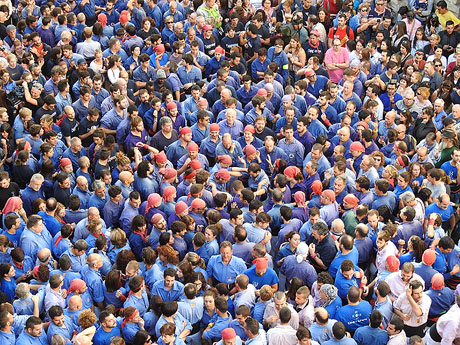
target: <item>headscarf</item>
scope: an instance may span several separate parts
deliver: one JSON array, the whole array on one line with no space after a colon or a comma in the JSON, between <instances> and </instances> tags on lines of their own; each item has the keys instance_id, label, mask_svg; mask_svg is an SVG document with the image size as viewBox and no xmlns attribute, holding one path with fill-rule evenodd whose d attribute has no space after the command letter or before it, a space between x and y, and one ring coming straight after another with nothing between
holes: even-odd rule
<instances>
[{"instance_id":1,"label":"headscarf","mask_svg":"<svg viewBox=\"0 0 460 345\"><path fill-rule=\"evenodd\" d=\"M157 202L161 202L161 197L160 195L156 193L153 193L148 196L146 208L144 214L144 215L148 215L147 214L151 208L155 208L155 205L159 203Z\"/></svg>"},{"instance_id":2,"label":"headscarf","mask_svg":"<svg viewBox=\"0 0 460 345\"><path fill-rule=\"evenodd\" d=\"M305 193L301 191L297 191L294 195L294 199L297 204L305 209L306 209L306 198Z\"/></svg>"},{"instance_id":3,"label":"headscarf","mask_svg":"<svg viewBox=\"0 0 460 345\"><path fill-rule=\"evenodd\" d=\"M296 250L296 259L298 263L301 263L305 258L308 254L308 246L305 242L301 242L298 246Z\"/></svg>"},{"instance_id":4,"label":"headscarf","mask_svg":"<svg viewBox=\"0 0 460 345\"><path fill-rule=\"evenodd\" d=\"M320 306L324 308L331 304L337 297L338 290L334 285L328 284L324 284L321 288L320 290L327 296L328 296L328 301L327 301L322 305Z\"/></svg>"},{"instance_id":5,"label":"headscarf","mask_svg":"<svg viewBox=\"0 0 460 345\"><path fill-rule=\"evenodd\" d=\"M169 198L175 193L176 193L176 189L175 187L170 185L165 188L163 192L163 199L165 203L167 203Z\"/></svg>"},{"instance_id":6,"label":"headscarf","mask_svg":"<svg viewBox=\"0 0 460 345\"><path fill-rule=\"evenodd\" d=\"M313 191L310 197L310 198L314 195L321 195L323 187L321 182L320 180L316 180L312 183L311 187L312 191Z\"/></svg>"},{"instance_id":7,"label":"headscarf","mask_svg":"<svg viewBox=\"0 0 460 345\"><path fill-rule=\"evenodd\" d=\"M12 212L13 212L20 207L19 206L22 204L22 201L20 197L14 196L15 197L10 197L7 201L2 211L3 214L6 215Z\"/></svg>"},{"instance_id":8,"label":"headscarf","mask_svg":"<svg viewBox=\"0 0 460 345\"><path fill-rule=\"evenodd\" d=\"M85 282L81 279L73 279L69 287L68 292L74 292L81 289L85 286Z\"/></svg>"}]
</instances>

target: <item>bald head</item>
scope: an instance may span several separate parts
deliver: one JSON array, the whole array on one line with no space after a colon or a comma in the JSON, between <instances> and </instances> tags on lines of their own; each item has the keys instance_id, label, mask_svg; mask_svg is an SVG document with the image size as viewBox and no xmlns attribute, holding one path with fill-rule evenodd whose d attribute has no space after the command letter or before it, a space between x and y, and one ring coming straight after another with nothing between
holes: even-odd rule
<instances>
[{"instance_id":1,"label":"bald head","mask_svg":"<svg viewBox=\"0 0 460 345\"><path fill-rule=\"evenodd\" d=\"M321 307L317 308L315 308L315 318L317 323L321 325L324 325L328 323L329 314L327 310L325 308Z\"/></svg>"},{"instance_id":2,"label":"bald head","mask_svg":"<svg viewBox=\"0 0 460 345\"><path fill-rule=\"evenodd\" d=\"M80 296L78 295L73 295L73 296L69 298L69 303L68 301L69 309L72 310L81 310L82 306L82 300Z\"/></svg>"},{"instance_id":3,"label":"bald head","mask_svg":"<svg viewBox=\"0 0 460 345\"><path fill-rule=\"evenodd\" d=\"M87 262L89 266L95 269L97 269L101 267L103 262L101 256L98 254L90 254L87 259Z\"/></svg>"},{"instance_id":4,"label":"bald head","mask_svg":"<svg viewBox=\"0 0 460 345\"><path fill-rule=\"evenodd\" d=\"M40 249L37 254L38 259L43 263L45 263L50 259L51 255L51 251L47 248L42 248L44 249Z\"/></svg>"},{"instance_id":5,"label":"bald head","mask_svg":"<svg viewBox=\"0 0 460 345\"><path fill-rule=\"evenodd\" d=\"M120 181L124 184L130 184L132 182L133 176L131 172L127 171L122 171L119 175L119 177Z\"/></svg>"}]
</instances>

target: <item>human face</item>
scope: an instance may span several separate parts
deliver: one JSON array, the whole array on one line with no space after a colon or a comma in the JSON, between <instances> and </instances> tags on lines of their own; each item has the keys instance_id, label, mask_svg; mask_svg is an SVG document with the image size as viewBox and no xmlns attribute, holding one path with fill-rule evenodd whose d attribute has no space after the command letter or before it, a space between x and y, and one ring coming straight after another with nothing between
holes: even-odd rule
<instances>
[{"instance_id":1,"label":"human face","mask_svg":"<svg viewBox=\"0 0 460 345\"><path fill-rule=\"evenodd\" d=\"M169 123L165 123L162 127L162 131L165 133L171 133L172 131L172 122L167 122Z\"/></svg>"},{"instance_id":2,"label":"human face","mask_svg":"<svg viewBox=\"0 0 460 345\"><path fill-rule=\"evenodd\" d=\"M105 188L103 187L101 188L99 188L95 189L95 194L102 198L106 197L105 196Z\"/></svg>"},{"instance_id":3,"label":"human face","mask_svg":"<svg viewBox=\"0 0 460 345\"><path fill-rule=\"evenodd\" d=\"M308 111L308 116L310 120L311 121L316 120L318 117L318 113L316 109L312 108L311 107Z\"/></svg>"},{"instance_id":4,"label":"human face","mask_svg":"<svg viewBox=\"0 0 460 345\"><path fill-rule=\"evenodd\" d=\"M161 337L164 343L167 344L171 344L173 343L175 339L175 335L170 335L162 334ZM152 343L152 342L151 338L148 342L148 343Z\"/></svg>"},{"instance_id":5,"label":"human face","mask_svg":"<svg viewBox=\"0 0 460 345\"><path fill-rule=\"evenodd\" d=\"M31 180L29 184L29 185L33 190L38 191L39 191L41 187L43 182L39 182L36 180Z\"/></svg>"},{"instance_id":6,"label":"human face","mask_svg":"<svg viewBox=\"0 0 460 345\"><path fill-rule=\"evenodd\" d=\"M298 306L302 305L308 300L308 296L303 294L296 293L295 301L297 305Z\"/></svg>"},{"instance_id":7,"label":"human face","mask_svg":"<svg viewBox=\"0 0 460 345\"><path fill-rule=\"evenodd\" d=\"M34 337L39 338L41 336L42 332L42 325L36 325L32 328L28 328L27 331L28 333Z\"/></svg>"},{"instance_id":8,"label":"human face","mask_svg":"<svg viewBox=\"0 0 460 345\"><path fill-rule=\"evenodd\" d=\"M279 300L275 298L274 299L275 307L278 312L284 307L286 306L286 299L284 298L280 300Z\"/></svg>"},{"instance_id":9,"label":"human face","mask_svg":"<svg viewBox=\"0 0 460 345\"><path fill-rule=\"evenodd\" d=\"M54 317L52 320L55 325L59 327L62 327L64 324L65 317L63 313L62 315Z\"/></svg>"},{"instance_id":10,"label":"human face","mask_svg":"<svg viewBox=\"0 0 460 345\"><path fill-rule=\"evenodd\" d=\"M399 333L396 329L395 325L394 325L390 323L389 325L388 323L387 329L386 329L389 336L391 336L395 335Z\"/></svg>"},{"instance_id":11,"label":"human face","mask_svg":"<svg viewBox=\"0 0 460 345\"><path fill-rule=\"evenodd\" d=\"M233 251L232 250L230 247L225 247L220 249L220 252L222 259L223 262L227 263L231 260Z\"/></svg>"},{"instance_id":12,"label":"human face","mask_svg":"<svg viewBox=\"0 0 460 345\"><path fill-rule=\"evenodd\" d=\"M370 226L374 229L376 229L378 225L378 217L375 215L371 215L369 216L368 217L368 222Z\"/></svg>"},{"instance_id":13,"label":"human face","mask_svg":"<svg viewBox=\"0 0 460 345\"><path fill-rule=\"evenodd\" d=\"M413 276L413 272L409 272L401 271L401 278L403 281L403 282L407 283L411 280Z\"/></svg>"},{"instance_id":14,"label":"human face","mask_svg":"<svg viewBox=\"0 0 460 345\"><path fill-rule=\"evenodd\" d=\"M444 197L441 198L438 203L439 207L445 210L447 209L450 203L450 202L449 198L448 198L444 196Z\"/></svg>"},{"instance_id":15,"label":"human face","mask_svg":"<svg viewBox=\"0 0 460 345\"><path fill-rule=\"evenodd\" d=\"M175 278L170 276L166 276L164 279L165 288L169 289L173 287L175 280Z\"/></svg>"},{"instance_id":16,"label":"human face","mask_svg":"<svg viewBox=\"0 0 460 345\"><path fill-rule=\"evenodd\" d=\"M312 150L311 153L312 159L317 160L321 158L321 152L318 150Z\"/></svg>"},{"instance_id":17,"label":"human face","mask_svg":"<svg viewBox=\"0 0 460 345\"><path fill-rule=\"evenodd\" d=\"M7 179L0 180L0 188L6 189L7 188L8 188L10 183L10 179L9 178L5 178Z\"/></svg>"},{"instance_id":18,"label":"human face","mask_svg":"<svg viewBox=\"0 0 460 345\"><path fill-rule=\"evenodd\" d=\"M207 229L205 231L205 237L207 242L209 242L213 241L216 237L211 230Z\"/></svg>"},{"instance_id":19,"label":"human face","mask_svg":"<svg viewBox=\"0 0 460 345\"><path fill-rule=\"evenodd\" d=\"M341 193L343 190L345 186L342 180L340 179L335 179L334 184L334 189L335 193Z\"/></svg>"},{"instance_id":20,"label":"human face","mask_svg":"<svg viewBox=\"0 0 460 345\"><path fill-rule=\"evenodd\" d=\"M215 308L215 302L213 297L211 296L205 296L204 301L205 306L207 310L214 310ZM202 284L201 281L198 283ZM195 283L196 285L198 284L196 283Z\"/></svg>"},{"instance_id":21,"label":"human face","mask_svg":"<svg viewBox=\"0 0 460 345\"><path fill-rule=\"evenodd\" d=\"M246 318L247 317L245 317L242 315L240 315L236 314L236 319L238 323L242 326L244 326Z\"/></svg>"}]
</instances>

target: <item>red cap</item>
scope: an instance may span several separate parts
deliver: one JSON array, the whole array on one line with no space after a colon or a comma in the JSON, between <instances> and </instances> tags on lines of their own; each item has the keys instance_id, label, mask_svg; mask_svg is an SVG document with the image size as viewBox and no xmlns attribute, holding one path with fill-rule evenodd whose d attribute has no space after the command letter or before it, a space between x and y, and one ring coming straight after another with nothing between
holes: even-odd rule
<instances>
[{"instance_id":1,"label":"red cap","mask_svg":"<svg viewBox=\"0 0 460 345\"><path fill-rule=\"evenodd\" d=\"M154 51L161 53L164 53L165 51L165 46L162 44L157 45L159 46L154 47Z\"/></svg>"},{"instance_id":2,"label":"red cap","mask_svg":"<svg viewBox=\"0 0 460 345\"><path fill-rule=\"evenodd\" d=\"M160 203L161 205L161 197L160 195L156 193L153 193L149 195L148 199L148 203L152 205L154 207ZM166 187L167 188L170 186Z\"/></svg>"},{"instance_id":3,"label":"red cap","mask_svg":"<svg viewBox=\"0 0 460 345\"><path fill-rule=\"evenodd\" d=\"M178 214L183 213L186 209L187 211L188 207L187 204L183 201L179 201L175 206L175 213Z\"/></svg>"},{"instance_id":4,"label":"red cap","mask_svg":"<svg viewBox=\"0 0 460 345\"><path fill-rule=\"evenodd\" d=\"M198 151L199 149L198 145L197 144L192 142L192 143L189 144L187 148L189 152L190 151Z\"/></svg>"},{"instance_id":5,"label":"red cap","mask_svg":"<svg viewBox=\"0 0 460 345\"><path fill-rule=\"evenodd\" d=\"M225 340L231 340L236 338L236 333L234 329L232 328L227 328L222 331L222 339Z\"/></svg>"},{"instance_id":6,"label":"red cap","mask_svg":"<svg viewBox=\"0 0 460 345\"><path fill-rule=\"evenodd\" d=\"M224 180L228 181L230 178L230 173L225 169L219 169L217 173L214 175L218 178L224 179Z\"/></svg>"},{"instance_id":7,"label":"red cap","mask_svg":"<svg viewBox=\"0 0 460 345\"><path fill-rule=\"evenodd\" d=\"M425 264L430 266L433 265L436 260L436 253L435 251L431 249L428 249L423 253L422 260Z\"/></svg>"},{"instance_id":8,"label":"red cap","mask_svg":"<svg viewBox=\"0 0 460 345\"><path fill-rule=\"evenodd\" d=\"M311 36L312 34L318 37L320 37L319 31L317 30L312 30L310 33Z\"/></svg>"},{"instance_id":9,"label":"red cap","mask_svg":"<svg viewBox=\"0 0 460 345\"><path fill-rule=\"evenodd\" d=\"M200 162L197 160L195 159L191 161L188 166L193 169L196 170L198 170L202 168L202 166Z\"/></svg>"},{"instance_id":10,"label":"red cap","mask_svg":"<svg viewBox=\"0 0 460 345\"><path fill-rule=\"evenodd\" d=\"M252 145L250 145L252 144L248 145L243 148L243 152L248 156L255 154L257 152L256 148Z\"/></svg>"},{"instance_id":11,"label":"red cap","mask_svg":"<svg viewBox=\"0 0 460 345\"><path fill-rule=\"evenodd\" d=\"M163 175L165 179L169 179L177 177L177 171L175 169L171 168L163 168L165 169L160 169L159 173Z\"/></svg>"},{"instance_id":12,"label":"red cap","mask_svg":"<svg viewBox=\"0 0 460 345\"><path fill-rule=\"evenodd\" d=\"M81 279L76 278L78 279L73 279L69 287L68 292L74 292L78 290L82 289L86 286L85 282Z\"/></svg>"},{"instance_id":13,"label":"red cap","mask_svg":"<svg viewBox=\"0 0 460 345\"><path fill-rule=\"evenodd\" d=\"M201 199L197 198L192 201L190 206L190 210L195 209L204 208L206 207L206 203Z\"/></svg>"},{"instance_id":14,"label":"red cap","mask_svg":"<svg viewBox=\"0 0 460 345\"><path fill-rule=\"evenodd\" d=\"M210 24L206 25L203 25L203 30L206 31L212 30L213 26L212 28L212 25L208 25Z\"/></svg>"},{"instance_id":15,"label":"red cap","mask_svg":"<svg viewBox=\"0 0 460 345\"><path fill-rule=\"evenodd\" d=\"M431 285L434 290L441 290L444 286L444 278L442 274L441 273L438 273L434 274L431 280Z\"/></svg>"},{"instance_id":16,"label":"red cap","mask_svg":"<svg viewBox=\"0 0 460 345\"><path fill-rule=\"evenodd\" d=\"M350 150L362 152L365 152L365 148L364 147L360 142L357 141L353 142L350 146Z\"/></svg>"},{"instance_id":17,"label":"red cap","mask_svg":"<svg viewBox=\"0 0 460 345\"><path fill-rule=\"evenodd\" d=\"M167 161L167 157L165 153L163 152L165 151L163 151L159 152L160 153L154 155L154 158L157 163L166 163Z\"/></svg>"},{"instance_id":18,"label":"red cap","mask_svg":"<svg viewBox=\"0 0 460 345\"><path fill-rule=\"evenodd\" d=\"M386 262L388 265L388 267L390 272L395 272L399 270L400 262L398 258L396 256L392 255L387 257Z\"/></svg>"},{"instance_id":19,"label":"red cap","mask_svg":"<svg viewBox=\"0 0 460 345\"><path fill-rule=\"evenodd\" d=\"M221 47L219 46L215 48L215 51L216 53L225 54L225 50Z\"/></svg>"},{"instance_id":20,"label":"red cap","mask_svg":"<svg viewBox=\"0 0 460 345\"><path fill-rule=\"evenodd\" d=\"M183 127L185 128L181 128L179 132L179 133L181 136L187 134L191 134L192 132L191 128L187 127Z\"/></svg>"},{"instance_id":21,"label":"red cap","mask_svg":"<svg viewBox=\"0 0 460 345\"><path fill-rule=\"evenodd\" d=\"M104 27L106 26L107 22L107 16L103 13L101 13L98 15L98 19L97 19L100 24Z\"/></svg>"},{"instance_id":22,"label":"red cap","mask_svg":"<svg viewBox=\"0 0 460 345\"><path fill-rule=\"evenodd\" d=\"M268 266L268 258L266 257L262 257L254 260L251 262L255 263L255 268L259 270L266 269Z\"/></svg>"},{"instance_id":23,"label":"red cap","mask_svg":"<svg viewBox=\"0 0 460 345\"><path fill-rule=\"evenodd\" d=\"M166 105L167 109L168 110L169 110L177 108L177 107L176 103L172 102L170 102Z\"/></svg>"},{"instance_id":24,"label":"red cap","mask_svg":"<svg viewBox=\"0 0 460 345\"><path fill-rule=\"evenodd\" d=\"M257 91L257 95L267 96L268 94L266 89L264 88L262 88Z\"/></svg>"},{"instance_id":25,"label":"red cap","mask_svg":"<svg viewBox=\"0 0 460 345\"><path fill-rule=\"evenodd\" d=\"M127 14L121 14L120 17L120 22L125 23L127 23L129 21L128 16Z\"/></svg>"},{"instance_id":26,"label":"red cap","mask_svg":"<svg viewBox=\"0 0 460 345\"><path fill-rule=\"evenodd\" d=\"M212 123L210 126L210 130L211 132L216 131L220 131L220 126L216 123Z\"/></svg>"},{"instance_id":27,"label":"red cap","mask_svg":"<svg viewBox=\"0 0 460 345\"><path fill-rule=\"evenodd\" d=\"M38 265L34 267L33 270L32 270L35 275L38 276L39 266Z\"/></svg>"},{"instance_id":28,"label":"red cap","mask_svg":"<svg viewBox=\"0 0 460 345\"><path fill-rule=\"evenodd\" d=\"M60 161L60 166L63 167L67 166L72 165L72 163L70 159L68 158L62 158Z\"/></svg>"},{"instance_id":29,"label":"red cap","mask_svg":"<svg viewBox=\"0 0 460 345\"><path fill-rule=\"evenodd\" d=\"M170 197L176 193L176 188L174 186L170 185L166 187L163 192L163 197L165 201L165 203Z\"/></svg>"},{"instance_id":30,"label":"red cap","mask_svg":"<svg viewBox=\"0 0 460 345\"><path fill-rule=\"evenodd\" d=\"M160 222L160 221L164 219L162 215L159 213L157 213L152 217L151 222L151 223L155 225L156 224Z\"/></svg>"},{"instance_id":31,"label":"red cap","mask_svg":"<svg viewBox=\"0 0 460 345\"><path fill-rule=\"evenodd\" d=\"M288 166L284 171L284 175L290 178L293 178L298 174L299 170L300 169L294 166Z\"/></svg>"},{"instance_id":32,"label":"red cap","mask_svg":"<svg viewBox=\"0 0 460 345\"><path fill-rule=\"evenodd\" d=\"M223 163L224 164L231 165L232 163L232 158L228 155L219 155L221 156L217 156L218 161Z\"/></svg>"},{"instance_id":33,"label":"red cap","mask_svg":"<svg viewBox=\"0 0 460 345\"><path fill-rule=\"evenodd\" d=\"M315 74L314 70L311 68L307 68L305 72L305 76L308 77L309 77Z\"/></svg>"},{"instance_id":34,"label":"red cap","mask_svg":"<svg viewBox=\"0 0 460 345\"><path fill-rule=\"evenodd\" d=\"M244 132L249 132L253 134L255 133L255 129L253 125L248 125L244 128Z\"/></svg>"}]
</instances>

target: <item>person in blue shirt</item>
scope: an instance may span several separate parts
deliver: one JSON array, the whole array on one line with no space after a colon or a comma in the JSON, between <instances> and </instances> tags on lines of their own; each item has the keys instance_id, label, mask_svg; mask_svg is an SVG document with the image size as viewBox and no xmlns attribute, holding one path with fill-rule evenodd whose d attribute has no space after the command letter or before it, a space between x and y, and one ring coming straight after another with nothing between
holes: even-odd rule
<instances>
[{"instance_id":1,"label":"person in blue shirt","mask_svg":"<svg viewBox=\"0 0 460 345\"><path fill-rule=\"evenodd\" d=\"M161 338L160 336L158 339L157 344L160 345L185 345L185 343L183 339L175 335L176 329L176 325L173 323L164 323L160 329ZM139 342L139 344L146 343L148 343L148 341L144 341L146 342ZM136 334L135 341L137 337L137 335Z\"/></svg>"},{"instance_id":2,"label":"person in blue shirt","mask_svg":"<svg viewBox=\"0 0 460 345\"><path fill-rule=\"evenodd\" d=\"M164 304L161 307L161 312L162 314L155 326L155 332L158 338L161 335L160 330L164 324L171 323L175 324L176 327L175 332L175 336L180 338L185 341L186 337L191 333L192 327L188 321L178 312L178 305L176 301L170 301L162 303Z\"/></svg>"},{"instance_id":3,"label":"person in blue shirt","mask_svg":"<svg viewBox=\"0 0 460 345\"><path fill-rule=\"evenodd\" d=\"M215 255L210 258L207 267L206 271L208 275L208 279L210 283L215 282L221 282L229 285L233 285L237 276L245 271L246 271L246 265L244 261L240 258L233 256L232 244L227 241L223 241L220 246L220 255Z\"/></svg>"},{"instance_id":4,"label":"person in blue shirt","mask_svg":"<svg viewBox=\"0 0 460 345\"><path fill-rule=\"evenodd\" d=\"M93 340L94 344L103 345L109 345L112 338L116 336L120 337L120 326L117 321L115 317L111 312L104 310L99 315L99 319L100 327L96 331L94 335Z\"/></svg>"},{"instance_id":5,"label":"person in blue shirt","mask_svg":"<svg viewBox=\"0 0 460 345\"><path fill-rule=\"evenodd\" d=\"M344 306L338 310L335 319L341 322L345 325L347 331L353 334L358 328L363 327L369 324L369 318L372 311L372 306L366 301L360 301L360 291L358 287L353 286L349 288L347 295L348 305Z\"/></svg>"},{"instance_id":6,"label":"person in blue shirt","mask_svg":"<svg viewBox=\"0 0 460 345\"><path fill-rule=\"evenodd\" d=\"M10 301L13 301L15 297L16 281L14 278L16 274L14 267L11 263L4 262L0 264L0 287L1 291L5 294Z\"/></svg>"},{"instance_id":7,"label":"person in blue shirt","mask_svg":"<svg viewBox=\"0 0 460 345\"><path fill-rule=\"evenodd\" d=\"M131 307L129 306L135 307L138 311L142 318L149 309L149 302L147 294L145 290L144 279L142 275L137 275L129 279L129 288L130 290L129 295L123 305L124 308Z\"/></svg>"},{"instance_id":8,"label":"person in blue shirt","mask_svg":"<svg viewBox=\"0 0 460 345\"><path fill-rule=\"evenodd\" d=\"M274 270L268 267L268 259L264 257L262 258L258 258L253 261L254 265L243 273L248 276L250 284L254 285L258 290L264 285L268 285L272 287L273 291L278 291L278 286L279 280L278 276Z\"/></svg>"},{"instance_id":9,"label":"person in blue shirt","mask_svg":"<svg viewBox=\"0 0 460 345\"><path fill-rule=\"evenodd\" d=\"M230 327L230 323L232 319L231 315L228 311L228 304L226 300L221 297L215 298L215 304L216 308L217 318L214 320L213 325L208 325L206 329L203 331L202 338L209 341L215 342L219 340L221 336L222 331L227 328Z\"/></svg>"},{"instance_id":10,"label":"person in blue shirt","mask_svg":"<svg viewBox=\"0 0 460 345\"><path fill-rule=\"evenodd\" d=\"M89 254L87 261L87 265L84 266L81 272L82 278L85 282L88 287L90 293L95 305L101 309L104 307L103 300L104 302L103 285L103 281L99 269L103 266L103 262L102 257L98 254Z\"/></svg>"},{"instance_id":11,"label":"person in blue shirt","mask_svg":"<svg viewBox=\"0 0 460 345\"><path fill-rule=\"evenodd\" d=\"M74 324L70 317L65 315L63 309L59 306L55 305L50 308L48 312L51 321L48 328L47 335L48 342L51 344L51 339L54 334L58 334L63 337L67 345L71 342L75 328Z\"/></svg>"},{"instance_id":12,"label":"person in blue shirt","mask_svg":"<svg viewBox=\"0 0 460 345\"><path fill-rule=\"evenodd\" d=\"M168 268L164 270L163 277L165 279L155 282L152 287L151 292L153 294L159 295L163 301L177 301L183 296L184 286L183 284L175 280L176 272L173 268Z\"/></svg>"},{"instance_id":13,"label":"person in blue shirt","mask_svg":"<svg viewBox=\"0 0 460 345\"><path fill-rule=\"evenodd\" d=\"M45 228L41 217L37 215L31 215L28 219L27 226L24 230L21 236L20 241L20 245L24 252L24 254L30 256L34 261L37 257L37 254L40 249L46 248L51 250L53 243L52 238L48 230Z\"/></svg>"},{"instance_id":14,"label":"person in blue shirt","mask_svg":"<svg viewBox=\"0 0 460 345\"><path fill-rule=\"evenodd\" d=\"M382 314L377 310L373 310L370 316L370 321L368 326L358 328L355 333L353 337L358 345L363 345L371 343L377 345L384 345L388 343L389 338L388 334L385 330L380 328L383 318Z\"/></svg>"},{"instance_id":15,"label":"person in blue shirt","mask_svg":"<svg viewBox=\"0 0 460 345\"><path fill-rule=\"evenodd\" d=\"M25 323L24 331L20 334L16 341L17 344L26 345L47 345L48 343L46 334L43 329L42 321L39 317L35 316L30 316Z\"/></svg>"}]
</instances>

